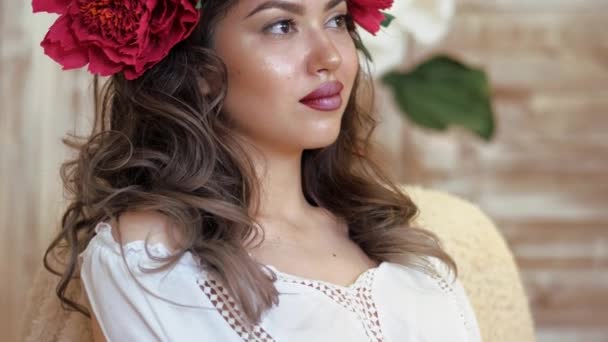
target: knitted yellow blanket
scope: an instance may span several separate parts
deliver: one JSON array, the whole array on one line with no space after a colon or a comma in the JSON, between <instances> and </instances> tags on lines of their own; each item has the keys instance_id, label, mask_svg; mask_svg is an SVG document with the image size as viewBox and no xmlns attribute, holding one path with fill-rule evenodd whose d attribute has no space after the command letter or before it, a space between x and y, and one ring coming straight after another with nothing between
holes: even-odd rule
<instances>
[{"instance_id":1,"label":"knitted yellow blanket","mask_svg":"<svg viewBox=\"0 0 608 342\"><path fill-rule=\"evenodd\" d=\"M442 239L445 248L455 260L459 268L459 277L469 297L477 317L483 340L490 342L535 342L534 327L528 302L514 258L506 242L489 217L482 212L479 207L466 200L445 192L432 190L413 185L404 185L403 189L419 207L420 213L415 221L417 226L433 231ZM90 323L81 313L64 311L54 292L57 278L42 268L37 275L28 296L25 313L23 317L22 340L28 342L51 342L92 341ZM84 294L74 280L71 295L82 299L78 302L85 303Z\"/></svg>"}]
</instances>

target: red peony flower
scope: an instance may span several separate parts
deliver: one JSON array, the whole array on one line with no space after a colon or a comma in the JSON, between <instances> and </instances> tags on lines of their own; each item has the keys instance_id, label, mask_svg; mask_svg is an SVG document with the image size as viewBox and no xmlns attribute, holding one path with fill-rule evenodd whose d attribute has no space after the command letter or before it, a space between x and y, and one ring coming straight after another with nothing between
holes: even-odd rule
<instances>
[{"instance_id":1,"label":"red peony flower","mask_svg":"<svg viewBox=\"0 0 608 342\"><path fill-rule=\"evenodd\" d=\"M385 18L384 14L379 10L383 9L387 9L391 7L393 3L393 0L349 0L348 5L349 11L356 22L362 27L373 35L375 35L380 28L380 25Z\"/></svg>"},{"instance_id":2,"label":"red peony flower","mask_svg":"<svg viewBox=\"0 0 608 342\"><path fill-rule=\"evenodd\" d=\"M63 66L64 70L78 68L88 65L89 72L107 76L122 71L126 79L135 79L166 56L174 45L188 37L196 26L200 16L195 0L32 0L33 13L43 11L60 14L60 16L51 27L40 45L44 48L44 53Z\"/></svg>"}]
</instances>

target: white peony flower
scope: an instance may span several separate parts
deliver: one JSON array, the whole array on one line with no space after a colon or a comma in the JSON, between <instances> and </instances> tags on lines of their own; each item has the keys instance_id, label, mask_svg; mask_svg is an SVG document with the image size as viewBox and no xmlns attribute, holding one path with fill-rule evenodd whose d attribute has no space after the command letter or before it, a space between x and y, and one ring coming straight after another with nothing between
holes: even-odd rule
<instances>
[{"instance_id":1,"label":"white peony flower","mask_svg":"<svg viewBox=\"0 0 608 342\"><path fill-rule=\"evenodd\" d=\"M434 44L444 37L448 30L450 23L455 11L455 0L395 0L394 5L386 12L396 17L387 28L382 27L375 37L363 29L359 31L364 45L369 51L373 59L370 72L376 77L402 64L407 56L408 35L416 41L424 45Z\"/></svg>"}]
</instances>

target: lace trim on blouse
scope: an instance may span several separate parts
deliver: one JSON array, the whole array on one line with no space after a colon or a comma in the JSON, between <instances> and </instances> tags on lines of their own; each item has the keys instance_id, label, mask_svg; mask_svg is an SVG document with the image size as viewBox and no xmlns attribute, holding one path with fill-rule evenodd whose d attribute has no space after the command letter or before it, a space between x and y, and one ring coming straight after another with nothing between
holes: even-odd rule
<instances>
[{"instance_id":1,"label":"lace trim on blouse","mask_svg":"<svg viewBox=\"0 0 608 342\"><path fill-rule=\"evenodd\" d=\"M218 281L214 279L201 279L198 280L198 285L224 319L230 326L244 341L267 342L274 342L275 340L259 325L255 325L251 328L247 328L246 322L238 307L226 288Z\"/></svg>"},{"instance_id":2,"label":"lace trim on blouse","mask_svg":"<svg viewBox=\"0 0 608 342\"><path fill-rule=\"evenodd\" d=\"M324 294L346 309L356 314L362 324L367 335L372 342L380 342L385 340L381 330L377 308L372 298L372 286L375 275L380 266L369 269L360 275L352 285L346 287L319 280L312 280L281 272L271 265L264 265L275 272L277 279L284 282L298 284L312 288ZM251 328L246 328L245 320L235 302L226 289L220 282L210 278L206 279L201 278L198 282L199 286L225 320L231 327L245 341L259 341L266 342L275 341L270 334L259 325L255 325Z\"/></svg>"},{"instance_id":3,"label":"lace trim on blouse","mask_svg":"<svg viewBox=\"0 0 608 342\"><path fill-rule=\"evenodd\" d=\"M373 281L376 273L383 263L378 266L369 269L364 272L356 279L354 283L346 287L319 280L308 279L294 275L281 272L272 266L268 265L277 275L278 279L285 282L300 284L314 289L324 294L346 309L356 314L363 325L366 333L372 342L379 342L384 340L380 325L378 311L372 296L372 289Z\"/></svg>"}]
</instances>

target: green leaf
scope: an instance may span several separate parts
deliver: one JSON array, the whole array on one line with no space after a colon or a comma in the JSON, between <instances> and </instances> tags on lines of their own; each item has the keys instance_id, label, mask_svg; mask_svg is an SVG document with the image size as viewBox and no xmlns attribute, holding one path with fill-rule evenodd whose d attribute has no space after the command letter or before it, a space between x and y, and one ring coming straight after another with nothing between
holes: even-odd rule
<instances>
[{"instance_id":1,"label":"green leaf","mask_svg":"<svg viewBox=\"0 0 608 342\"><path fill-rule=\"evenodd\" d=\"M202 0L198 0L197 4L196 4L195 8L199 10L202 8Z\"/></svg>"},{"instance_id":2,"label":"green leaf","mask_svg":"<svg viewBox=\"0 0 608 342\"><path fill-rule=\"evenodd\" d=\"M395 18L394 16L390 14L385 12L380 12L384 14L384 19L381 23L380 25L384 27L388 27L390 24Z\"/></svg>"},{"instance_id":3,"label":"green leaf","mask_svg":"<svg viewBox=\"0 0 608 342\"><path fill-rule=\"evenodd\" d=\"M444 130L451 126L459 126L471 131L487 141L491 139L495 130L494 115L491 102L491 92L486 73L482 70L476 69L463 64L456 60L444 55L438 55L424 62L409 72L390 72L382 76L381 81L389 86L398 105L404 114L414 122L422 126L440 131Z\"/></svg>"}]
</instances>

